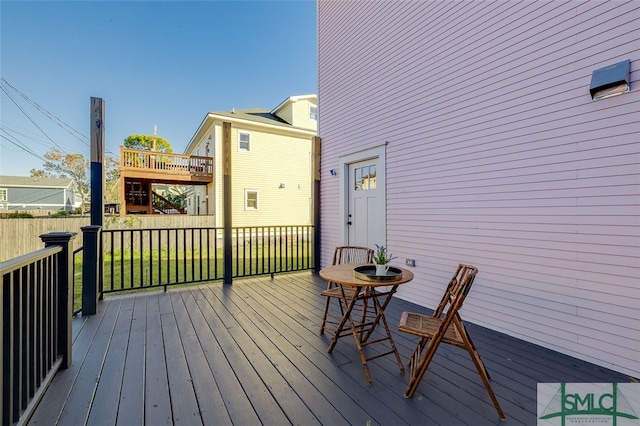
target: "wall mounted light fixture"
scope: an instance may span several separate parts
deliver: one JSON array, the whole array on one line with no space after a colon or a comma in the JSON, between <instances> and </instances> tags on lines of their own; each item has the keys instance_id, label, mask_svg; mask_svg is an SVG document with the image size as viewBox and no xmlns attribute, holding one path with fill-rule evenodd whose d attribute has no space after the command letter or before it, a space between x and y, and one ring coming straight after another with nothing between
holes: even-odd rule
<instances>
[{"instance_id":1,"label":"wall mounted light fixture","mask_svg":"<svg viewBox=\"0 0 640 426\"><path fill-rule=\"evenodd\" d=\"M630 91L630 59L595 70L592 73L590 88L590 92L593 100L598 100L622 94Z\"/></svg>"},{"instance_id":2,"label":"wall mounted light fixture","mask_svg":"<svg viewBox=\"0 0 640 426\"><path fill-rule=\"evenodd\" d=\"M280 183L279 187L280 189L285 188L286 184L285 186L285 183Z\"/></svg>"},{"instance_id":3,"label":"wall mounted light fixture","mask_svg":"<svg viewBox=\"0 0 640 426\"><path fill-rule=\"evenodd\" d=\"M332 169L331 168L330 173L332 176L336 176L337 174L337 173L336 169Z\"/></svg>"}]
</instances>

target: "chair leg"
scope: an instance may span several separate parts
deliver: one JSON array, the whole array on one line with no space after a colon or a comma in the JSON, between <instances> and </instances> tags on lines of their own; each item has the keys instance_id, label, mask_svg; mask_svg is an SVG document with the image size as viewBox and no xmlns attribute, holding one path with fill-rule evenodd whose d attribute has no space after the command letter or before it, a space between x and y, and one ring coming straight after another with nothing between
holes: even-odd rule
<instances>
[{"instance_id":1,"label":"chair leg","mask_svg":"<svg viewBox=\"0 0 640 426\"><path fill-rule=\"evenodd\" d=\"M325 306L322 320L320 330L320 334L324 334L325 327L327 319L328 310L329 310L330 301L330 297L325 296Z\"/></svg>"},{"instance_id":2,"label":"chair leg","mask_svg":"<svg viewBox=\"0 0 640 426\"><path fill-rule=\"evenodd\" d=\"M409 384L404 394L405 398L412 398L414 395L429 365L435 354L437 348L440 343L441 339L434 338L428 339L422 337L410 361L411 365L411 370Z\"/></svg>"},{"instance_id":3,"label":"chair leg","mask_svg":"<svg viewBox=\"0 0 640 426\"><path fill-rule=\"evenodd\" d=\"M493 404L501 420L505 420L506 418L492 389L490 383L490 377L485 365L480 355L461 321L455 319L455 324L465 344L465 348L468 352L481 378Z\"/></svg>"},{"instance_id":4,"label":"chair leg","mask_svg":"<svg viewBox=\"0 0 640 426\"><path fill-rule=\"evenodd\" d=\"M408 364L410 375L409 373L410 380L415 376L417 367L419 364L422 352L424 348L428 342L429 338L422 337L419 341L408 360Z\"/></svg>"}]
</instances>

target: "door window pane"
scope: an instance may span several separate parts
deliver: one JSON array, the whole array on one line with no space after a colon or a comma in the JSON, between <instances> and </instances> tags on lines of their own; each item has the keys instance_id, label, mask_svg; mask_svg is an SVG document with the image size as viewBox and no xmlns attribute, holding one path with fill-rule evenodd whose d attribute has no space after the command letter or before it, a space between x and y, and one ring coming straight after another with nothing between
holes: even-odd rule
<instances>
[{"instance_id":1,"label":"door window pane","mask_svg":"<svg viewBox=\"0 0 640 426\"><path fill-rule=\"evenodd\" d=\"M368 184L369 189L375 189L376 187L376 167L377 166L373 165L369 167L369 186Z\"/></svg>"},{"instance_id":2,"label":"door window pane","mask_svg":"<svg viewBox=\"0 0 640 426\"><path fill-rule=\"evenodd\" d=\"M370 166L366 166L354 169L355 175L355 190L358 191L363 190L376 189L376 168L375 164Z\"/></svg>"},{"instance_id":3,"label":"door window pane","mask_svg":"<svg viewBox=\"0 0 640 426\"><path fill-rule=\"evenodd\" d=\"M354 169L355 177L355 191L363 190L362 189L362 168L356 168Z\"/></svg>"}]
</instances>

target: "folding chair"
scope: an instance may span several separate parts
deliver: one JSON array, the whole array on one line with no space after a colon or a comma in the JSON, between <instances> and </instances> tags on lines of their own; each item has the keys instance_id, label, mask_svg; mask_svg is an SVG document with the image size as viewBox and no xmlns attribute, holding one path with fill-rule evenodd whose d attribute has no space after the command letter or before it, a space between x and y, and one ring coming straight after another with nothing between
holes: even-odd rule
<instances>
[{"instance_id":1,"label":"folding chair","mask_svg":"<svg viewBox=\"0 0 640 426\"><path fill-rule=\"evenodd\" d=\"M325 306L320 330L320 334L324 333L325 329L335 331L344 314L342 290L336 283L328 282L327 289L320 294L325 297ZM356 246L339 246L335 248L332 265L343 264L368 264L373 262L373 256L374 252L371 248ZM336 299L340 307L341 315L337 315L330 312L330 304L332 299ZM344 289L347 298L352 299L354 289Z\"/></svg>"},{"instance_id":2,"label":"folding chair","mask_svg":"<svg viewBox=\"0 0 640 426\"><path fill-rule=\"evenodd\" d=\"M501 419L505 420L505 416L489 383L490 377L486 368L462 321L459 311L468 293L477 273L477 268L469 265L460 264L448 285L440 303L432 316L407 312L402 314L398 330L421 337L409 360L410 377L409 384L404 394L407 398L413 397L438 347L441 342L458 346L467 350Z\"/></svg>"}]
</instances>

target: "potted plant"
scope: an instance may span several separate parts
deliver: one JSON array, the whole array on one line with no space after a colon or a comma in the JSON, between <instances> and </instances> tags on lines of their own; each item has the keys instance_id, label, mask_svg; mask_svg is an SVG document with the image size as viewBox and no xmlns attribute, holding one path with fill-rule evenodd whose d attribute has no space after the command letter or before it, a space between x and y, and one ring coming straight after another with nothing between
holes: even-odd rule
<instances>
[{"instance_id":1,"label":"potted plant","mask_svg":"<svg viewBox=\"0 0 640 426\"><path fill-rule=\"evenodd\" d=\"M385 246L375 244L376 248L376 251L373 257L373 261L376 266L376 275L386 275L389 268L389 262L395 258L393 254L389 254Z\"/></svg>"}]
</instances>

